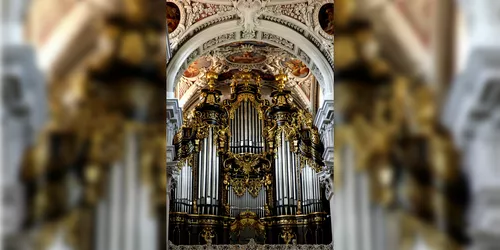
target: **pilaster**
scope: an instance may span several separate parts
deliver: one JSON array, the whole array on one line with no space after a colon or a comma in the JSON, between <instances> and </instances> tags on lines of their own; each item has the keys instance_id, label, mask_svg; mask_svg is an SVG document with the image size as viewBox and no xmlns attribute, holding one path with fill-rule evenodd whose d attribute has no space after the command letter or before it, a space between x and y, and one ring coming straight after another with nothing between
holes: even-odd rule
<instances>
[{"instance_id":1,"label":"pilaster","mask_svg":"<svg viewBox=\"0 0 500 250\"><path fill-rule=\"evenodd\" d=\"M175 173L176 166L176 162L174 161L175 153L175 148L173 145L173 139L177 130L181 127L182 123L182 111L179 105L178 99L167 97L167 119L166 123L167 129L167 137L166 160L167 158L166 166L167 170L166 183L166 230L167 250L169 249L168 233L169 231L169 215L170 203L172 184L172 177Z\"/></svg>"},{"instance_id":2,"label":"pilaster","mask_svg":"<svg viewBox=\"0 0 500 250\"><path fill-rule=\"evenodd\" d=\"M334 143L334 111L333 100L325 100L322 107L318 111L315 120L315 125L318 127L322 142L323 142L325 149L323 157L325 164L324 170L320 173L320 179L326 190L326 197L330 200L333 195L333 177Z\"/></svg>"},{"instance_id":3,"label":"pilaster","mask_svg":"<svg viewBox=\"0 0 500 250\"><path fill-rule=\"evenodd\" d=\"M334 227L336 210L335 211L334 192L333 174L334 146L334 111L333 100L325 100L320 108L317 113L315 120L315 125L318 127L322 142L323 142L325 149L323 156L324 161L325 165L323 170L319 174L320 183L325 187L325 194L330 203L330 211L332 231L332 239L335 239L334 235L335 235Z\"/></svg>"},{"instance_id":4,"label":"pilaster","mask_svg":"<svg viewBox=\"0 0 500 250\"><path fill-rule=\"evenodd\" d=\"M500 222L500 181L500 159L498 155L500 147L500 107L498 103L500 96L500 47L497 42L497 35L500 30L500 21L497 14L500 9L500 2L489 0L474 0L470 1L460 1L467 20L468 32L470 36L467 52L469 52L465 68L453 84L443 114L443 121L451 130L455 139L463 154L462 165L468 177L470 185L470 195L475 198L471 201L468 212L469 234L473 239L469 249L490 249L500 245L500 234L497 227Z\"/></svg>"}]
</instances>

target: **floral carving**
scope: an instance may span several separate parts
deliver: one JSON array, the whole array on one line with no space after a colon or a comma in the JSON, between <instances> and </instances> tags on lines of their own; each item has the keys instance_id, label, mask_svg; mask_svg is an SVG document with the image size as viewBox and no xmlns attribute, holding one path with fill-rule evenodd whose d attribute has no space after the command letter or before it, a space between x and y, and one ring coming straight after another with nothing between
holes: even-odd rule
<instances>
[{"instance_id":1,"label":"floral carving","mask_svg":"<svg viewBox=\"0 0 500 250\"><path fill-rule=\"evenodd\" d=\"M210 4L198 2L193 2L191 6L192 16L190 19L190 23L191 25L197 22L199 22L208 17L222 13L226 13L231 11L234 10L233 6L226 5L222 5Z\"/></svg>"},{"instance_id":2,"label":"floral carving","mask_svg":"<svg viewBox=\"0 0 500 250\"><path fill-rule=\"evenodd\" d=\"M281 7L281 13L284 15L288 16L301 22L302 23L306 24L308 6L307 3L301 3L297 4L293 4L283 5Z\"/></svg>"}]
</instances>

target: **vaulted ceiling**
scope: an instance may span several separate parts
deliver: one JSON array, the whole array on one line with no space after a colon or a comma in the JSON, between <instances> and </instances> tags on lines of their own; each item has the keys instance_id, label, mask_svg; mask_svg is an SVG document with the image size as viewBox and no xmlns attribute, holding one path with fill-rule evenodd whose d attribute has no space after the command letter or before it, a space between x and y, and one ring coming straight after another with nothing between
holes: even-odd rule
<instances>
[{"instance_id":1,"label":"vaulted ceiling","mask_svg":"<svg viewBox=\"0 0 500 250\"><path fill-rule=\"evenodd\" d=\"M266 85L272 87L268 90L271 91L273 86L274 76L282 71L288 73L289 77L287 88L292 89L293 93L298 101L300 106L307 108L311 105L312 93L317 86L312 86L317 84L309 69L301 60L296 58L279 48L262 42L250 41L232 43L218 48L206 55L202 56L189 66L180 79L181 82L176 89L176 97L181 100L181 104L190 103L190 99L197 100L196 90L206 87L205 74L209 70L219 73L218 87L222 88L229 85L231 79L234 74L241 70L254 72L256 74L260 75Z\"/></svg>"},{"instance_id":2,"label":"vaulted ceiling","mask_svg":"<svg viewBox=\"0 0 500 250\"><path fill-rule=\"evenodd\" d=\"M179 99L182 107L188 109L197 103L199 90L206 87L205 72L214 71L219 74L218 85L219 89L228 91L229 82L233 74L241 70L254 72L262 77L264 92L274 89L274 76L282 71L287 73L289 77L287 88L291 90L299 106L309 109L313 109L319 93L317 80L313 72L303 58L299 58L288 50L264 41L258 37L250 37L246 39L241 38L234 42L222 44L200 55L183 70L176 85L175 92L175 97ZM284 18L290 19L290 23L301 23L312 31L316 28L315 33L319 35L317 44L328 56L333 57L333 0L314 1L300 0L199 0L187 1L167 0L167 22L171 48L175 51L186 41L185 37L194 36L190 31L195 33L201 31L203 27L210 26L216 17L220 17L232 13L259 16L250 10L253 6L257 7L254 11L261 12L268 11L270 7L276 12L282 13ZM316 20L316 25L308 24L308 20ZM239 17L243 23L245 15ZM240 13L241 9L245 10L245 13ZM314 13L318 16L313 18ZM241 7L246 3L246 7Z\"/></svg>"}]
</instances>

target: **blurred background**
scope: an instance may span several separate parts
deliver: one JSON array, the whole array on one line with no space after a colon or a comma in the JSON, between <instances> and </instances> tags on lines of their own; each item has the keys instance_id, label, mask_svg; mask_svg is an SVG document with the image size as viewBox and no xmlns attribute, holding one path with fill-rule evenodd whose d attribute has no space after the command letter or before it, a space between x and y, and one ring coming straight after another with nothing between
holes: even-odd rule
<instances>
[{"instance_id":1,"label":"blurred background","mask_svg":"<svg viewBox=\"0 0 500 250\"><path fill-rule=\"evenodd\" d=\"M500 114L497 109L500 105L500 50L497 37L500 30L500 1L476 0L335 0L335 84L334 249L500 249ZM167 192L165 103L166 21L164 0L2 0L1 72L2 76L2 156L1 184L2 190L2 246L6 249L165 249Z\"/></svg>"},{"instance_id":2,"label":"blurred background","mask_svg":"<svg viewBox=\"0 0 500 250\"><path fill-rule=\"evenodd\" d=\"M334 182L335 186L334 243L336 249L500 249L500 231L498 202L500 182L498 169L500 162L498 156L499 134L498 127L499 88L496 71L500 57L495 40L498 34L499 21L496 14L500 5L499 1L405 0L386 1L364 0L336 0L335 5L335 145Z\"/></svg>"},{"instance_id":3,"label":"blurred background","mask_svg":"<svg viewBox=\"0 0 500 250\"><path fill-rule=\"evenodd\" d=\"M2 244L5 249L165 249L166 163L165 103L166 22L164 1L106 0L98 1L55 0L13 1L2 1L2 172Z\"/></svg>"}]
</instances>

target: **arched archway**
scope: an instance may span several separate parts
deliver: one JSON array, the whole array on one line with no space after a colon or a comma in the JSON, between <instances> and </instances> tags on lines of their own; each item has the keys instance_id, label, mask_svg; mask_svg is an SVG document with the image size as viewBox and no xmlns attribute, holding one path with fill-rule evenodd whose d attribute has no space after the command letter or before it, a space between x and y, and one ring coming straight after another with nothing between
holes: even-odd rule
<instances>
[{"instance_id":1,"label":"arched archway","mask_svg":"<svg viewBox=\"0 0 500 250\"><path fill-rule=\"evenodd\" d=\"M328 60L315 44L302 34L289 27L279 23L261 19L259 24L255 29L256 32L255 39L247 39L242 37L243 27L239 25L237 19L225 22L215 24L201 31L185 42L177 51L167 67L167 98L174 98L174 89L177 84L180 77L189 64L195 60L200 56L222 45L228 44L233 42L249 40L258 40L279 47L300 59L309 67L317 79L323 91L324 100L333 100L333 69Z\"/></svg>"}]
</instances>

